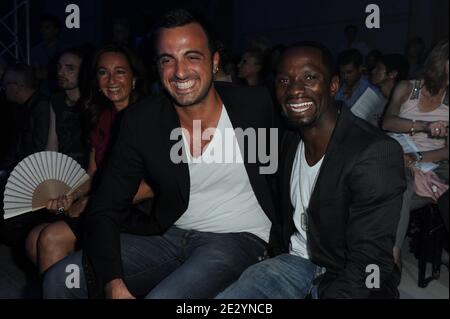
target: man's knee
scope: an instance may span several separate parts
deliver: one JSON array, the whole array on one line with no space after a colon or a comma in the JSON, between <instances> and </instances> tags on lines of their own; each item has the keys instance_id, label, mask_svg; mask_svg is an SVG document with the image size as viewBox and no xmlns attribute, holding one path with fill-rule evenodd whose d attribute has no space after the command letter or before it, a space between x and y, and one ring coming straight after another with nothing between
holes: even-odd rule
<instances>
[{"instance_id":1,"label":"man's knee","mask_svg":"<svg viewBox=\"0 0 450 319\"><path fill-rule=\"evenodd\" d=\"M244 271L241 276L242 279L250 279L254 280L260 278L268 278L277 275L277 271L276 267L273 267L274 260L272 259L268 259L263 261L262 261L252 265L246 269Z\"/></svg>"},{"instance_id":2,"label":"man's knee","mask_svg":"<svg viewBox=\"0 0 450 319\"><path fill-rule=\"evenodd\" d=\"M44 276L43 281L43 297L46 299L54 299L63 298L66 293L66 288L65 281L67 276L66 269L66 264L63 259L62 261L56 264L47 271Z\"/></svg>"},{"instance_id":3,"label":"man's knee","mask_svg":"<svg viewBox=\"0 0 450 319\"><path fill-rule=\"evenodd\" d=\"M84 286L81 263L77 262L79 258L77 258L78 253L67 257L54 265L45 273L43 281L43 295L45 299L75 298L80 298L84 297L82 293Z\"/></svg>"}]
</instances>

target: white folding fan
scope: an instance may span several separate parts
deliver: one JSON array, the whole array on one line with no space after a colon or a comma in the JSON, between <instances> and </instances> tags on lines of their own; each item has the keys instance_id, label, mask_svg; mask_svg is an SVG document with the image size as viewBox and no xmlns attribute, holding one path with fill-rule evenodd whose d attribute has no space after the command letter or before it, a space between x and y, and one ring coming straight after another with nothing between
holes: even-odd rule
<instances>
[{"instance_id":1,"label":"white folding fan","mask_svg":"<svg viewBox=\"0 0 450 319\"><path fill-rule=\"evenodd\" d=\"M31 211L35 211L46 207L48 200L57 198L63 195L69 195L79 187L85 183L89 178L84 169L73 159L61 153L46 151L32 154L20 162L14 169L8 179L4 195L4 218L6 219L20 215Z\"/></svg>"}]
</instances>

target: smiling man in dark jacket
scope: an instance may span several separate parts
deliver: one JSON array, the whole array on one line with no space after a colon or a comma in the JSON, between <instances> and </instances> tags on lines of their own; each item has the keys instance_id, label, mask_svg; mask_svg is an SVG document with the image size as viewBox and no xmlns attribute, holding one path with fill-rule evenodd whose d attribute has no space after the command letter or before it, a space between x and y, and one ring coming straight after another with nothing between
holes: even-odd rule
<instances>
[{"instance_id":1,"label":"smiling man in dark jacket","mask_svg":"<svg viewBox=\"0 0 450 319\"><path fill-rule=\"evenodd\" d=\"M405 185L401 146L368 123L355 117L348 109L335 103L334 97L338 89L338 78L332 75L331 53L319 44L306 42L295 45L285 51L280 60L276 82L277 97L293 129L284 136L281 148L280 176L282 213L282 227L279 234L282 239L281 254L251 267L244 272L239 280L222 293L217 298L304 298L310 294L315 298L368 298L377 296L395 297L399 278L394 266L392 251Z\"/></svg>"}]
</instances>

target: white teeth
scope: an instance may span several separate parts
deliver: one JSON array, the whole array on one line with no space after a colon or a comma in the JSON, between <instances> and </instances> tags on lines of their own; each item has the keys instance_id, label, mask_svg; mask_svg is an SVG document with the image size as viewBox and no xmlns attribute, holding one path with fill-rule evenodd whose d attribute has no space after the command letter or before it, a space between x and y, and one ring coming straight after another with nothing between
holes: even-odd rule
<instances>
[{"instance_id":1,"label":"white teeth","mask_svg":"<svg viewBox=\"0 0 450 319\"><path fill-rule=\"evenodd\" d=\"M183 90L189 89L193 87L195 82L193 81L195 80L189 80L191 81L181 82L174 82L175 85L178 89Z\"/></svg>"},{"instance_id":2,"label":"white teeth","mask_svg":"<svg viewBox=\"0 0 450 319\"><path fill-rule=\"evenodd\" d=\"M311 102L304 102L302 103L295 104L291 103L293 104L288 104L288 106L293 107L297 107L312 106L313 103Z\"/></svg>"},{"instance_id":3,"label":"white teeth","mask_svg":"<svg viewBox=\"0 0 450 319\"><path fill-rule=\"evenodd\" d=\"M108 90L112 92L116 92L120 90L120 88L108 88Z\"/></svg>"},{"instance_id":4,"label":"white teeth","mask_svg":"<svg viewBox=\"0 0 450 319\"><path fill-rule=\"evenodd\" d=\"M292 111L297 112L303 112L307 110L311 107L313 106L313 102L305 102L301 103L291 103L287 104L287 107L291 109Z\"/></svg>"}]
</instances>

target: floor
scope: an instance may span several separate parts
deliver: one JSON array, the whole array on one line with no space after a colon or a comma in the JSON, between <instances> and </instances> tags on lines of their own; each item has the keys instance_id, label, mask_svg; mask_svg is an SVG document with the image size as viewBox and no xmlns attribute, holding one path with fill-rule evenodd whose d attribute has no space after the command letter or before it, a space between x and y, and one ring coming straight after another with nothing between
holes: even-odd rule
<instances>
[{"instance_id":1,"label":"floor","mask_svg":"<svg viewBox=\"0 0 450 319\"><path fill-rule=\"evenodd\" d=\"M440 278L437 280L432 280L425 289L418 286L418 266L417 261L413 254L409 252L409 240L405 240L405 243L402 249L403 259L402 281L399 287L400 299L449 299L449 273L448 266L441 265L441 269ZM431 271L431 264L427 265L428 275ZM448 261L448 254L447 259Z\"/></svg>"}]
</instances>

